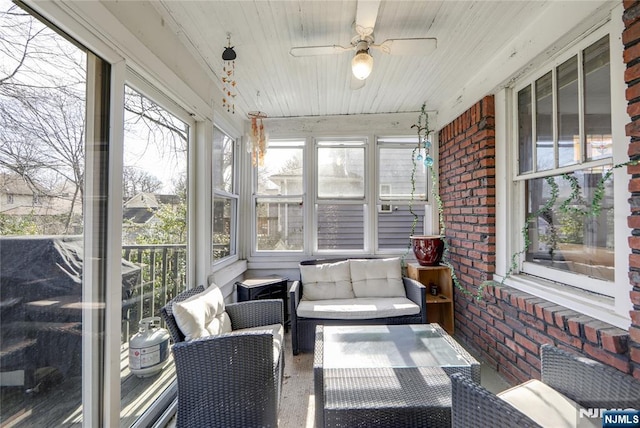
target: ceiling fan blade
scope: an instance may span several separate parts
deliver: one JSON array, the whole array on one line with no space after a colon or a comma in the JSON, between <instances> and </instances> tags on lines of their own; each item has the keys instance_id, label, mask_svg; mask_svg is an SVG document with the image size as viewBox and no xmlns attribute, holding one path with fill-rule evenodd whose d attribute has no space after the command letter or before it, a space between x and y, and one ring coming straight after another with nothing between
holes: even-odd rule
<instances>
[{"instance_id":1,"label":"ceiling fan blade","mask_svg":"<svg viewBox=\"0 0 640 428\"><path fill-rule=\"evenodd\" d=\"M366 79L362 80L358 79L351 73L350 88L352 90L356 90L360 89L365 86L366 82Z\"/></svg>"},{"instance_id":2,"label":"ceiling fan blade","mask_svg":"<svg viewBox=\"0 0 640 428\"><path fill-rule=\"evenodd\" d=\"M426 55L434 51L437 47L437 38L408 38L406 39L389 39L378 45L371 45L370 47L377 49L389 54L401 56L404 55Z\"/></svg>"},{"instance_id":3,"label":"ceiling fan blade","mask_svg":"<svg viewBox=\"0 0 640 428\"><path fill-rule=\"evenodd\" d=\"M337 45L330 45L328 46L320 46L298 47L294 47L290 49L290 55L296 57L313 56L334 54L345 53L343 52L354 50L351 46L347 48Z\"/></svg>"},{"instance_id":4,"label":"ceiling fan blade","mask_svg":"<svg viewBox=\"0 0 640 428\"><path fill-rule=\"evenodd\" d=\"M357 3L356 17L355 24L363 28L369 28L373 31L377 17L379 8L381 1L379 0L359 0Z\"/></svg>"}]
</instances>

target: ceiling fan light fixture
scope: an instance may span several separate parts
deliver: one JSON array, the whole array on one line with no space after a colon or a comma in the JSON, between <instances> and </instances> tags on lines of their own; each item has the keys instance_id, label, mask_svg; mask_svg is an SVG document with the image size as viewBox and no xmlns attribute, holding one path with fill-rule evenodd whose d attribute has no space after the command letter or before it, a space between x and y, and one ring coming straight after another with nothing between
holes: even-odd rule
<instances>
[{"instance_id":1,"label":"ceiling fan light fixture","mask_svg":"<svg viewBox=\"0 0 640 428\"><path fill-rule=\"evenodd\" d=\"M353 74L357 79L361 80L365 80L370 74L372 70L373 64L373 57L369 53L367 48L363 50L358 50L356 54L352 60L352 70Z\"/></svg>"}]
</instances>

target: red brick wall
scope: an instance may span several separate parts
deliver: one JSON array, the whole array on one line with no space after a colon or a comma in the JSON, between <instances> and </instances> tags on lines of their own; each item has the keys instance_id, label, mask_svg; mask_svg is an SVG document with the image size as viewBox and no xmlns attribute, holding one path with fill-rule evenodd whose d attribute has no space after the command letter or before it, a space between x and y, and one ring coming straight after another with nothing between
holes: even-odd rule
<instances>
[{"instance_id":1,"label":"red brick wall","mask_svg":"<svg viewBox=\"0 0 640 428\"><path fill-rule=\"evenodd\" d=\"M479 351L485 360L513 384L533 378L540 378L540 364L539 351L542 344L548 343L580 353L608 364L628 373L632 371L629 355L635 352L637 341L630 340L628 332L548 301L508 287L490 286L485 289L483 299L477 300L456 289L455 304L455 320L456 336ZM450 261L462 286L474 294L479 286L494 273L495 257L495 113L493 96L487 96L440 131L439 136L439 180L447 238L450 244ZM636 326L640 320L636 310Z\"/></svg>"},{"instance_id":2,"label":"red brick wall","mask_svg":"<svg viewBox=\"0 0 640 428\"><path fill-rule=\"evenodd\" d=\"M447 239L450 245L449 257L454 266L458 278L473 291L494 272L495 256L495 138L494 97L488 95L452 122L441 129L439 133L439 155L440 193L443 205Z\"/></svg>"},{"instance_id":3,"label":"red brick wall","mask_svg":"<svg viewBox=\"0 0 640 428\"><path fill-rule=\"evenodd\" d=\"M624 77L627 84L626 97L628 102L627 111L631 119L626 128L626 133L630 138L628 153L631 159L640 159L640 4L636 1L624 1L625 11L623 15L625 29L622 35L622 41L625 47L623 57L627 66ZM628 218L628 226L634 230L629 238L629 245L632 251L629 260L630 268L629 277L632 288L630 295L633 306L631 313L632 324L629 330L630 346L630 354L634 376L640 379L640 238L636 235L640 235L640 166L628 166L628 172L631 176L629 186L632 196L630 200L631 214Z\"/></svg>"}]
</instances>

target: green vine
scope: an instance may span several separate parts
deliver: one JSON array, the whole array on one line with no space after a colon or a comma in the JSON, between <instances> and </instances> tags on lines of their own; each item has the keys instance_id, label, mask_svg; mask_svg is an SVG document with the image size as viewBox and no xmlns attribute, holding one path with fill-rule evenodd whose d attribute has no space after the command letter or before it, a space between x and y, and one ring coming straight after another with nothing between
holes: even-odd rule
<instances>
[{"instance_id":1,"label":"green vine","mask_svg":"<svg viewBox=\"0 0 640 428\"><path fill-rule=\"evenodd\" d=\"M521 234L524 241L524 248L511 255L511 263L509 269L503 278L500 284L503 285L505 280L515 271L518 270L519 265L518 260L520 255L524 254L530 248L531 242L529 236L529 225L545 212L550 212L557 199L559 192L558 186L553 177L546 177L545 180L551 189L551 196L547 202L540 208L536 211L528 215L525 221L525 224L521 230Z\"/></svg>"},{"instance_id":2,"label":"green vine","mask_svg":"<svg viewBox=\"0 0 640 428\"><path fill-rule=\"evenodd\" d=\"M412 152L412 169L410 178L411 188L409 207L409 211L413 218L411 228L410 236L414 235L416 226L419 220L419 216L415 212L413 208L414 198L416 186L415 179L417 168L417 162L422 160L421 150L424 148L426 154L424 160L425 166L431 167L433 164L433 160L430 156L430 143L427 138L431 132L429 127L428 116L426 109L426 103L423 103L418 119L418 123L411 126L417 130L418 142ZM405 260L412 247L411 239L409 239L406 250L401 259L402 270L406 269L406 264Z\"/></svg>"},{"instance_id":3,"label":"green vine","mask_svg":"<svg viewBox=\"0 0 640 428\"><path fill-rule=\"evenodd\" d=\"M413 219L410 236L414 235L416 226L418 221L418 216L413 210L413 205L415 190L415 176L418 161L424 160L424 165L430 170L432 186L431 191L438 212L439 228L439 234L442 238L444 245L442 256L440 264L449 268L452 280L455 287L466 296L472 296L479 300L481 298L485 284L482 284L475 295L462 286L449 259L450 246L446 237L446 225L444 219L444 210L442 200L437 189L438 177L433 166L433 159L430 155L430 144L428 141L428 137L431 132L428 122L428 115L426 111L426 103L423 103L417 124L411 126L417 130L418 138L418 142L412 153L412 160L413 166L411 176L411 196L409 206L409 211L413 215ZM405 258L413 246L410 238L407 249L402 258L403 268L405 265ZM423 159L421 157L421 150L425 150L425 155Z\"/></svg>"},{"instance_id":4,"label":"green vine","mask_svg":"<svg viewBox=\"0 0 640 428\"><path fill-rule=\"evenodd\" d=\"M584 200L581 187L575 175L563 174L561 178L568 181L571 188L571 192L568 198L559 205L558 210L564 214L583 217L598 217L602 209L602 202L605 192L605 185L615 170L622 167L634 165L638 165L640 161L636 160L631 160L613 166L605 172L596 185L592 199L587 210L572 206L572 202L578 205L584 205ZM551 195L548 201L540 208L527 216L524 226L521 230L521 234L523 238L524 245L523 249L511 255L511 263L509 269L499 284L504 285L506 279L519 269L519 257L524 254L529 250L531 243L529 236L529 227L531 223L541 216L552 218L553 206L557 200L559 191L558 185L553 177L546 177L545 180L550 187L551 191ZM552 252L557 237L550 239ZM551 229L552 235L558 232L553 228Z\"/></svg>"},{"instance_id":5,"label":"green vine","mask_svg":"<svg viewBox=\"0 0 640 428\"><path fill-rule=\"evenodd\" d=\"M413 217L411 229L411 236L413 236L419 218L413 209L415 189L415 176L417 168L417 162L422 160L421 150L425 150L424 164L430 169L432 185L431 193L437 207L439 223L439 233L444 243L441 265L447 266L450 270L454 286L464 295L480 300L486 287L495 281L482 281L475 294L469 291L459 281L449 257L450 248L446 235L446 225L444 219L443 203L436 185L439 179L433 166L433 160L430 155L430 144L427 139L431 131L428 124L428 116L426 112L426 103L423 103L417 124L411 126L417 130L418 142L412 152L411 195L409 206L409 210ZM585 205L581 187L575 175L563 174L561 178L569 182L571 189L570 195L558 207L559 212L574 218L578 218L587 216L596 217L600 215L605 191L605 184L617 168L639 164L640 160L633 160L614 165L606 171L596 185L591 202L586 210L579 207ZM553 252L557 245L557 230L554 225L553 220L554 207L559 195L559 187L554 177L548 176L545 180L550 189L550 197L542 207L527 216L524 225L521 230L524 245L522 249L512 254L509 268L499 285L504 285L506 279L519 269L519 258L528 251L532 244L529 235L529 227L540 217L548 218L550 235L547 241L550 247L550 253L553 257ZM402 258L402 266L406 269L405 258L413 246L410 238L407 249Z\"/></svg>"}]
</instances>

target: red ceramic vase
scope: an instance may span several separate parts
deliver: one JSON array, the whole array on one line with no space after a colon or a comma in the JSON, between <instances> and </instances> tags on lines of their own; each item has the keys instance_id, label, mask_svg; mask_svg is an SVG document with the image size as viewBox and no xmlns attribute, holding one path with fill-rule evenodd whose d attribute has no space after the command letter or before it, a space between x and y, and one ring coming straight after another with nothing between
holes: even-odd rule
<instances>
[{"instance_id":1,"label":"red ceramic vase","mask_svg":"<svg viewBox=\"0 0 640 428\"><path fill-rule=\"evenodd\" d=\"M434 266L438 265L441 259L444 248L444 242L441 236L411 236L412 247L415 256L419 264L423 266Z\"/></svg>"}]
</instances>

